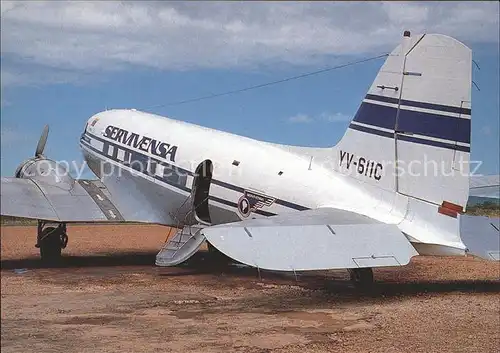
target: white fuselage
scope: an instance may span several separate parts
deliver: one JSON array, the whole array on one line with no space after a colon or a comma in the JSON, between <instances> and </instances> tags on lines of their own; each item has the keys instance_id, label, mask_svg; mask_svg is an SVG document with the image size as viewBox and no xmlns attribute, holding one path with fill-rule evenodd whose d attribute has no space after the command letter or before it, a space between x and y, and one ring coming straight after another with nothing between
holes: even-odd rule
<instances>
[{"instance_id":1,"label":"white fuselage","mask_svg":"<svg viewBox=\"0 0 500 353\"><path fill-rule=\"evenodd\" d=\"M209 192L211 224L232 222L247 218L272 216L278 214L322 207L334 207L356 212L386 223L395 224L414 242L438 244L459 248L460 244L452 239L439 238L430 230L409 218L409 202L406 196L368 184L338 172L339 151L335 147L322 149L304 148L277 145L133 110L111 110L94 115L88 122L80 144L88 165L118 200L130 219L146 218L155 223L178 226L185 222L192 207L189 200L196 169L203 161L210 160L214 168ZM248 192L254 197L253 208L247 215L238 208L239 202ZM135 169L130 164L136 160L145 161L145 165ZM166 170L172 169L181 176L166 175Z\"/></svg>"}]
</instances>

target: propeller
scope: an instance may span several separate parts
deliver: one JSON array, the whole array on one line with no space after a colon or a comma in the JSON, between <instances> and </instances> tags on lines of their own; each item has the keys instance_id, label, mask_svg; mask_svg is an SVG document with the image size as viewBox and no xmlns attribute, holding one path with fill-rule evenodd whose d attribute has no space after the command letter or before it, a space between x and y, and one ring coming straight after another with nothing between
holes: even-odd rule
<instances>
[{"instance_id":1,"label":"propeller","mask_svg":"<svg viewBox=\"0 0 500 353\"><path fill-rule=\"evenodd\" d=\"M43 129L42 133L38 142L35 152L35 157L42 157L47 140L49 131L49 126L47 125L45 125Z\"/></svg>"}]
</instances>

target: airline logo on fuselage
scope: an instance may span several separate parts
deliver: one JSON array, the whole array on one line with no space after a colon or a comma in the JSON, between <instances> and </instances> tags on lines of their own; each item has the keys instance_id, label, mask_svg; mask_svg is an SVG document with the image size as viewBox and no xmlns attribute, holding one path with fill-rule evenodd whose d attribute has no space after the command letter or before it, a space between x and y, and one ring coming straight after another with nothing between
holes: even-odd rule
<instances>
[{"instance_id":1,"label":"airline logo on fuselage","mask_svg":"<svg viewBox=\"0 0 500 353\"><path fill-rule=\"evenodd\" d=\"M105 128L104 136L108 138L121 143L141 150L166 159L170 159L170 161L175 162L175 157L178 146L154 139L132 132L110 125Z\"/></svg>"},{"instance_id":2,"label":"airline logo on fuselage","mask_svg":"<svg viewBox=\"0 0 500 353\"><path fill-rule=\"evenodd\" d=\"M240 198L238 201L237 207L240 214L245 218L249 216L251 212L255 211L259 208L261 208L265 206L270 207L274 203L276 199L266 195L258 193L248 190L244 190L244 194Z\"/></svg>"}]
</instances>

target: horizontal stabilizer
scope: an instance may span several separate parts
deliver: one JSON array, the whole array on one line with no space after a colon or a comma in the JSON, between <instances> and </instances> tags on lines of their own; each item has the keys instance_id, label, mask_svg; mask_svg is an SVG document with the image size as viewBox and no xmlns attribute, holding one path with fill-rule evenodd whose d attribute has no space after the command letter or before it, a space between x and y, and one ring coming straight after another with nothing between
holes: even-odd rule
<instances>
[{"instance_id":1,"label":"horizontal stabilizer","mask_svg":"<svg viewBox=\"0 0 500 353\"><path fill-rule=\"evenodd\" d=\"M370 267L401 266L406 265L417 252L396 225L389 225L346 211L331 209L321 209L270 217L265 220L253 220L205 228L202 232L210 243L220 251L235 260L251 266L269 270L289 271L319 270ZM303 213L307 213L308 224L300 224L293 218ZM314 224L316 220L322 224Z\"/></svg>"},{"instance_id":2,"label":"horizontal stabilizer","mask_svg":"<svg viewBox=\"0 0 500 353\"><path fill-rule=\"evenodd\" d=\"M500 259L500 219L481 216L472 216L464 215L460 217L460 233L462 240L467 247L467 252L471 254L488 260L499 261Z\"/></svg>"},{"instance_id":3,"label":"horizontal stabilizer","mask_svg":"<svg viewBox=\"0 0 500 353\"><path fill-rule=\"evenodd\" d=\"M470 186L469 193L469 197L493 198L500 199L500 175L489 175L487 176L471 176L469 182Z\"/></svg>"}]
</instances>

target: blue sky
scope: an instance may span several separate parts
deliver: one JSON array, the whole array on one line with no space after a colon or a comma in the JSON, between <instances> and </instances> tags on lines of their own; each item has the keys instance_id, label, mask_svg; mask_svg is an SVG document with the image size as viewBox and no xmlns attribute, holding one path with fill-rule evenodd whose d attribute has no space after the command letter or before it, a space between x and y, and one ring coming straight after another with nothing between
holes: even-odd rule
<instances>
[{"instance_id":1,"label":"blue sky","mask_svg":"<svg viewBox=\"0 0 500 353\"><path fill-rule=\"evenodd\" d=\"M309 146L331 147L340 139L382 63L382 59L270 87L193 103L152 108L157 105L245 87L376 55L393 49L399 43L403 29L410 29L412 33L435 32L451 35L470 46L481 70L475 69L473 76L481 91L473 90L472 141L472 160L483 160L480 173L499 174L499 3L347 3L196 3L32 2L6 2L2 3L2 45L1 176L12 175L17 165L32 155L44 124L50 124L50 134L45 154L54 160L82 161L77 141L86 121L91 115L107 108L135 108L271 142Z\"/></svg>"}]
</instances>

